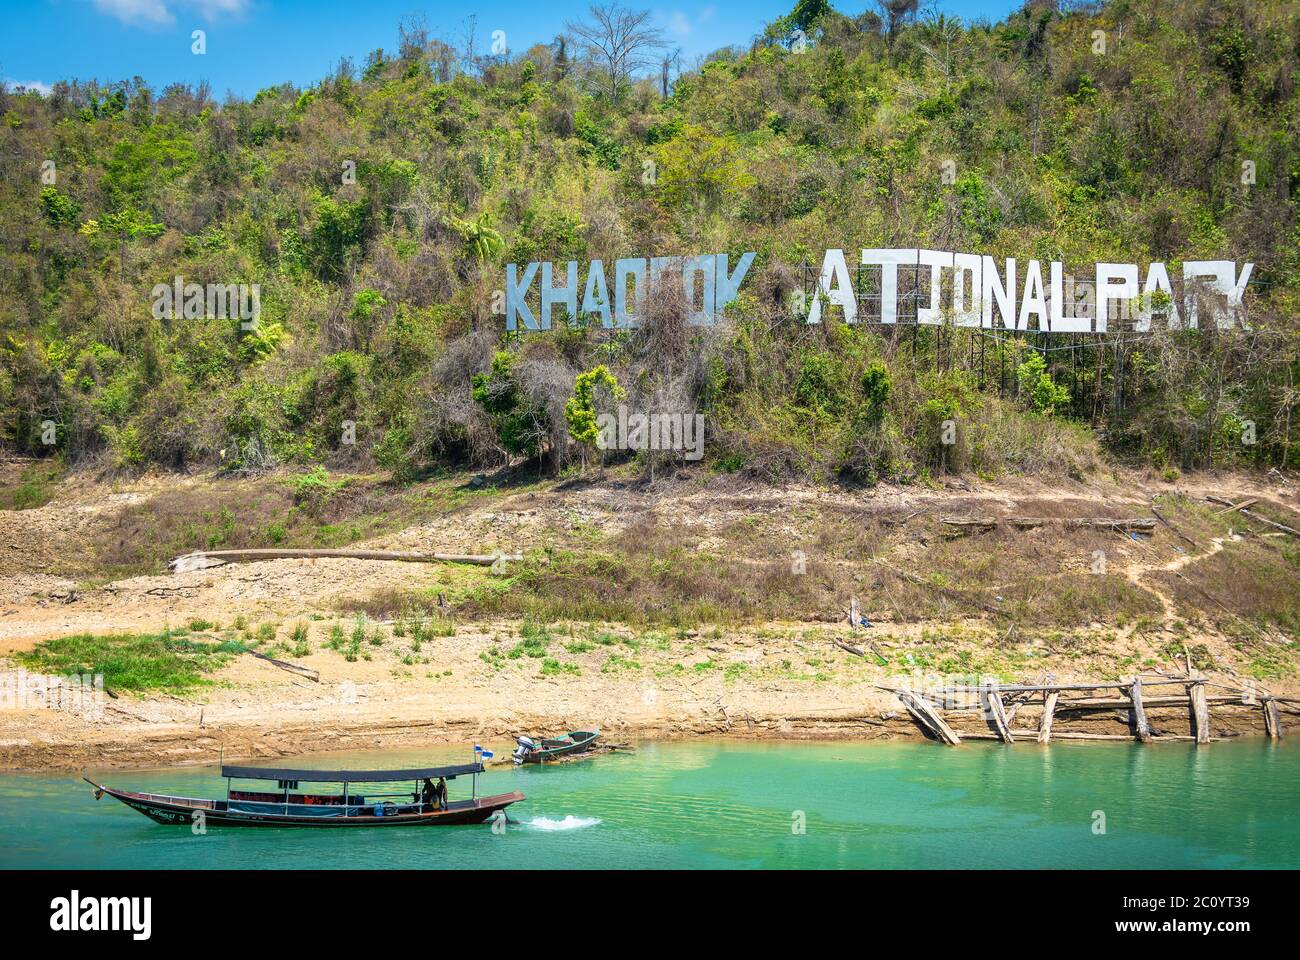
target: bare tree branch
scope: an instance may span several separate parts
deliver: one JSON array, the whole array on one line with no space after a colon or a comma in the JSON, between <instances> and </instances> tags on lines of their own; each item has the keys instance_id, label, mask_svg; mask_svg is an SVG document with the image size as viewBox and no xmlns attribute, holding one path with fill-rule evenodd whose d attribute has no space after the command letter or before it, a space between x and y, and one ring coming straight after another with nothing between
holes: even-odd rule
<instances>
[{"instance_id":1,"label":"bare tree branch","mask_svg":"<svg viewBox=\"0 0 1300 960\"><path fill-rule=\"evenodd\" d=\"M588 58L596 64L603 75L603 90L616 101L634 72L659 63L655 53L666 46L661 30L649 24L650 10L632 11L616 4L593 6L590 11L590 21L567 24L567 29L579 39Z\"/></svg>"}]
</instances>

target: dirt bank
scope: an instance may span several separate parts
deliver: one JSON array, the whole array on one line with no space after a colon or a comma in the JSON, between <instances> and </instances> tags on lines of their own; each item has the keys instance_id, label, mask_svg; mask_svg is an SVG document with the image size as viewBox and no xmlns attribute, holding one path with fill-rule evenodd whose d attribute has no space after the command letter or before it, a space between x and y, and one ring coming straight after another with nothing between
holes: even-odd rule
<instances>
[{"instance_id":1,"label":"dirt bank","mask_svg":"<svg viewBox=\"0 0 1300 960\"><path fill-rule=\"evenodd\" d=\"M1185 671L1190 657L1212 681L1284 695L1300 694L1294 663L1296 641L1262 615L1243 617L1226 606L1250 602L1251 581L1241 580L1211 597L1194 575L1207 564L1253 564L1282 557L1281 535L1192 506L1147 540L1105 530L1064 533L1058 527L947 539L942 516L1148 516L1154 494L1179 495L1185 505L1212 490L1253 496L1277 511L1293 511L1296 496L1289 483L1254 477L1205 477L1179 486L1131 477L1047 489L1026 482L860 491L698 485L652 491L620 483L558 484L460 499L401 529L356 544L364 549L533 551L564 537L575 552L630 532L673 530L672 552L636 558L646 568L668 571L683 557L761 549L735 538L759 520L788 559L791 544L813 550L868 522L884 531L873 545L891 567L850 551L824 560L826 569L849 572L871 627L849 631L833 580L823 618L683 628L575 619L527 625L519 617L458 616L457 593L492 592L491 575L436 566L343 559L270 561L104 581L83 574L121 517L172 487L156 478L109 489L78 479L43 508L0 512L0 543L6 575L0 598L0 671L18 671L17 657L52 637L186 628L213 641L236 639L317 672L319 683L245 654L234 654L201 685L178 694L115 692L93 716L11 699L0 713L0 769L64 769L211 762L224 750L227 759L284 757L324 750L508 741L515 735L596 726L617 739L697 736L859 738L922 736L896 697L876 685L929 684L934 677L1070 682ZM1085 622L1070 622L1077 605L1030 626L997 610L1029 571L1035 578L1034 609L1100 582L1126 587L1133 613L1094 608ZM356 617L355 599L383 592L410 592L447 607L446 631L413 636L412 624ZM1215 704L1212 725L1216 736L1263 734L1260 709ZM1122 735L1130 730L1127 710L1058 719L1055 731ZM1152 707L1151 724L1164 735L1190 734L1187 709ZM1269 572L1257 604L1295 601L1295 581ZM1033 729L1040 706L1026 703L1011 726ZM976 715L953 721L970 733L990 732ZM953 586L970 569L983 590ZM359 630L365 635L349 651L336 641ZM189 478L186 489L201 501L205 481ZM836 640L863 647L866 657L847 652ZM1089 572L1104 551L1104 573Z\"/></svg>"},{"instance_id":2,"label":"dirt bank","mask_svg":"<svg viewBox=\"0 0 1300 960\"><path fill-rule=\"evenodd\" d=\"M550 675L539 658L502 656L508 624L497 630L464 631L424 643L418 666L399 670L395 639L367 651L372 659L350 662L324 647L294 661L319 672L319 683L243 654L214 676L215 684L181 696L103 696L98 711L31 709L0 712L0 769L81 769L214 762L223 751L226 759L287 757L319 751L478 742L509 744L515 735L597 726L616 740L720 735L761 738L920 738L922 733L893 694L876 686L925 682L926 673L894 671L835 647L836 627L791 624L756 635L746 632L716 638L622 635L635 649L618 640L585 648L580 636L569 643L571 671ZM1211 712L1214 736L1263 734L1260 707L1214 704ZM1128 711L1119 709L1079 716L1057 714L1055 732L1131 733ZM1152 707L1146 712L1158 735L1190 735L1190 716L1186 707ZM962 732L988 735L993 729L979 713L952 716L950 722ZM1013 717L1014 729L1036 729L1041 706L1030 702ZM924 626L916 627L913 645L901 637L882 642L922 652ZM1056 673L1058 683L1096 679L1085 674Z\"/></svg>"}]
</instances>

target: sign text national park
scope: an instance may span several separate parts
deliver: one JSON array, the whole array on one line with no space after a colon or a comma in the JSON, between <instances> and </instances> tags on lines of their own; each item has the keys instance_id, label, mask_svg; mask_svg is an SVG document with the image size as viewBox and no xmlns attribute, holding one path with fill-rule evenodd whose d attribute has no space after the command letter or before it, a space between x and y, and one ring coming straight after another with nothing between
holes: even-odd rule
<instances>
[{"instance_id":1,"label":"sign text national park","mask_svg":"<svg viewBox=\"0 0 1300 960\"><path fill-rule=\"evenodd\" d=\"M1246 328L1243 299L1254 265L1226 260L1185 260L1173 272L1165 262L1150 262L1143 271L1137 263L1097 262L1091 280L1067 275L1061 261L1007 258L1000 263L988 255L911 248L861 249L859 264L852 269L843 249L827 249L818 275L809 279L809 290L797 299L796 311L809 323L821 323L823 310L835 308L846 322L939 324L1052 333L1103 333L1116 316L1131 320L1134 330L1150 330L1153 319L1171 328L1196 328L1203 312L1220 329ZM507 330L546 330L570 317L609 328L637 328L651 290L662 284L681 284L691 325L713 325L736 297L756 258L755 252L745 252L733 261L727 253L619 259L609 265L593 259L580 270L579 262L533 262L522 268L508 264L504 300ZM1081 309L1080 291L1086 291L1088 309Z\"/></svg>"}]
</instances>

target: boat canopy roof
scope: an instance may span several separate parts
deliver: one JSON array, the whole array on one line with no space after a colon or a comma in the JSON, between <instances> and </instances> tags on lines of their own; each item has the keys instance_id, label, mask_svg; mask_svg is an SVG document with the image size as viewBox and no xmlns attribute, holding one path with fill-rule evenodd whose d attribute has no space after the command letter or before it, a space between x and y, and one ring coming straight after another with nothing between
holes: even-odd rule
<instances>
[{"instance_id":1,"label":"boat canopy roof","mask_svg":"<svg viewBox=\"0 0 1300 960\"><path fill-rule=\"evenodd\" d=\"M458 776L485 772L481 763L441 767L389 770L321 770L231 766L222 766L221 776L225 778L263 780L349 783L401 781L440 778L452 779Z\"/></svg>"}]
</instances>

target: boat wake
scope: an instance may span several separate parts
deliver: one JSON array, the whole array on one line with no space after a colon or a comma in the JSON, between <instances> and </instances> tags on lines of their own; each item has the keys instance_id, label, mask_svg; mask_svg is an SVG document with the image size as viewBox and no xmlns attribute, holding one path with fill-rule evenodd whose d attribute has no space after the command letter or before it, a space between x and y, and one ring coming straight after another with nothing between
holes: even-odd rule
<instances>
[{"instance_id":1,"label":"boat wake","mask_svg":"<svg viewBox=\"0 0 1300 960\"><path fill-rule=\"evenodd\" d=\"M557 831L566 831L584 828L596 825L602 822L600 818L586 818L567 815L561 820L544 817L538 817L529 821L527 825L535 829L552 832Z\"/></svg>"}]
</instances>

